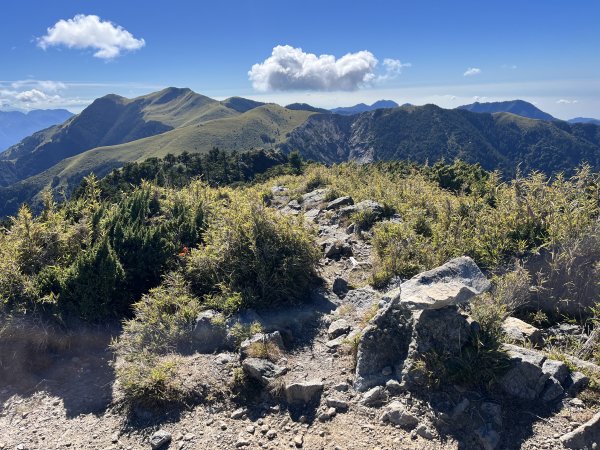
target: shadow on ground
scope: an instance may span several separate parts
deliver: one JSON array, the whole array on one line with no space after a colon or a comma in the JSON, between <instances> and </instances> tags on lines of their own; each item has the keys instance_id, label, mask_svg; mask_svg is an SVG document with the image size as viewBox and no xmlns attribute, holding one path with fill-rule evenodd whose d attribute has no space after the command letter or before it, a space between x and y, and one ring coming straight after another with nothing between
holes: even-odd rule
<instances>
[{"instance_id":1,"label":"shadow on ground","mask_svg":"<svg viewBox=\"0 0 600 450\"><path fill-rule=\"evenodd\" d=\"M90 327L80 328L67 333L56 328L48 328L37 323L23 322L10 324L15 328L3 333L3 339L0 345L0 405L4 405L7 400L16 395L23 398L27 398L39 392L44 392L59 399L63 404L68 418L88 413L99 415L105 412L112 400L112 387L114 380L114 372L111 365L113 354L110 348L110 342L119 332L118 326Z\"/></svg>"}]
</instances>

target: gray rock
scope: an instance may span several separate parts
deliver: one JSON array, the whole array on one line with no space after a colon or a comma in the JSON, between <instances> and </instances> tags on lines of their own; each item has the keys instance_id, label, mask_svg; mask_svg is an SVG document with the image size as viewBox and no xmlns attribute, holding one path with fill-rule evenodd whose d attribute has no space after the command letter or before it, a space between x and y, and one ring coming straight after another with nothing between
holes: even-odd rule
<instances>
[{"instance_id":1,"label":"gray rock","mask_svg":"<svg viewBox=\"0 0 600 450\"><path fill-rule=\"evenodd\" d=\"M486 424L481 427L475 431L481 445L485 450L495 450L498 446L500 442L500 435L494 429L490 424Z\"/></svg>"},{"instance_id":2,"label":"gray rock","mask_svg":"<svg viewBox=\"0 0 600 450\"><path fill-rule=\"evenodd\" d=\"M332 238L328 238L321 243L321 248L322 246L324 256L329 259L335 259L340 257L342 253L342 249L343 245L340 241Z\"/></svg>"},{"instance_id":3,"label":"gray rock","mask_svg":"<svg viewBox=\"0 0 600 450\"><path fill-rule=\"evenodd\" d=\"M471 258L464 256L451 260L439 267L419 274L405 282L401 286L401 301L414 310L437 309L450 305L465 303L473 297L487 291L490 287L490 283Z\"/></svg>"},{"instance_id":4,"label":"gray rock","mask_svg":"<svg viewBox=\"0 0 600 450\"><path fill-rule=\"evenodd\" d=\"M359 313L367 310L372 307L372 305L379 302L380 298L380 294L376 291L370 288L361 288L357 289L349 290L345 296L343 304L349 305L355 308Z\"/></svg>"},{"instance_id":5,"label":"gray rock","mask_svg":"<svg viewBox=\"0 0 600 450\"><path fill-rule=\"evenodd\" d=\"M158 430L151 436L150 440L150 444L152 449L158 449L166 445L171 442L172 437L170 433L164 430Z\"/></svg>"},{"instance_id":6,"label":"gray rock","mask_svg":"<svg viewBox=\"0 0 600 450\"><path fill-rule=\"evenodd\" d=\"M325 346L332 350L336 350L343 345L348 338L344 335L343 335L331 340L330 340L325 343Z\"/></svg>"},{"instance_id":7,"label":"gray rock","mask_svg":"<svg viewBox=\"0 0 600 450\"><path fill-rule=\"evenodd\" d=\"M453 408L451 416L455 421L458 418L463 415L468 408L470 404L470 402L468 398L464 398Z\"/></svg>"},{"instance_id":8,"label":"gray rock","mask_svg":"<svg viewBox=\"0 0 600 450\"><path fill-rule=\"evenodd\" d=\"M569 370L567 366L563 362L550 359L544 361L542 367L542 371L555 379L562 385L564 385L569 375Z\"/></svg>"},{"instance_id":9,"label":"gray rock","mask_svg":"<svg viewBox=\"0 0 600 450\"><path fill-rule=\"evenodd\" d=\"M424 387L429 383L428 375L420 363L423 355L432 352L445 358L459 356L463 347L470 342L471 337L478 328L478 324L465 315L459 312L455 305L439 309L433 309L417 312L408 352L402 368L401 381L402 385L407 388Z\"/></svg>"},{"instance_id":10,"label":"gray rock","mask_svg":"<svg viewBox=\"0 0 600 450\"><path fill-rule=\"evenodd\" d=\"M496 403L488 402L483 402L480 406L481 413L488 421L497 426L500 427L502 426L502 410L500 405Z\"/></svg>"},{"instance_id":11,"label":"gray rock","mask_svg":"<svg viewBox=\"0 0 600 450\"><path fill-rule=\"evenodd\" d=\"M230 418L235 420L242 419L247 413L248 412L246 408L239 408L237 409L231 413Z\"/></svg>"},{"instance_id":12,"label":"gray rock","mask_svg":"<svg viewBox=\"0 0 600 450\"><path fill-rule=\"evenodd\" d=\"M420 424L415 430L418 435L428 440L430 440L434 439L435 435L433 431L425 424Z\"/></svg>"},{"instance_id":13,"label":"gray rock","mask_svg":"<svg viewBox=\"0 0 600 450\"><path fill-rule=\"evenodd\" d=\"M296 200L293 200L289 202L287 206L292 209L296 210L300 210L301 208L301 207L300 203Z\"/></svg>"},{"instance_id":14,"label":"gray rock","mask_svg":"<svg viewBox=\"0 0 600 450\"><path fill-rule=\"evenodd\" d=\"M549 375L543 373L541 367L546 359L544 355L538 352L528 349L521 348L510 344L503 345L511 359L511 367L502 377L499 381L500 385L506 393L523 400L533 400L537 398L544 388Z\"/></svg>"},{"instance_id":15,"label":"gray rock","mask_svg":"<svg viewBox=\"0 0 600 450\"><path fill-rule=\"evenodd\" d=\"M302 197L302 204L305 209L310 209L316 207L325 201L325 196L328 190L320 188L322 189L317 189L308 193L304 194Z\"/></svg>"},{"instance_id":16,"label":"gray rock","mask_svg":"<svg viewBox=\"0 0 600 450\"><path fill-rule=\"evenodd\" d=\"M352 198L348 196L343 196L329 202L326 207L327 210L330 210L339 208L343 206L351 205L355 204Z\"/></svg>"},{"instance_id":17,"label":"gray rock","mask_svg":"<svg viewBox=\"0 0 600 450\"><path fill-rule=\"evenodd\" d=\"M400 401L394 400L385 407L385 411L381 417L382 422L388 422L408 429L412 429L416 427L419 421L414 415L407 411L404 405Z\"/></svg>"},{"instance_id":18,"label":"gray rock","mask_svg":"<svg viewBox=\"0 0 600 450\"><path fill-rule=\"evenodd\" d=\"M349 388L349 387L348 383L340 383L333 386L333 388L334 390L340 392L347 392Z\"/></svg>"},{"instance_id":19,"label":"gray rock","mask_svg":"<svg viewBox=\"0 0 600 450\"><path fill-rule=\"evenodd\" d=\"M550 377L546 382L546 386L540 397L544 402L550 402L555 400L564 394L564 390L559 381L552 377Z\"/></svg>"},{"instance_id":20,"label":"gray rock","mask_svg":"<svg viewBox=\"0 0 600 450\"><path fill-rule=\"evenodd\" d=\"M338 297L343 298L348 291L348 282L344 278L338 277L334 279L332 286L332 290Z\"/></svg>"},{"instance_id":21,"label":"gray rock","mask_svg":"<svg viewBox=\"0 0 600 450\"><path fill-rule=\"evenodd\" d=\"M314 221L316 220L321 212L321 210L317 208L313 208L304 213L304 217L309 220Z\"/></svg>"},{"instance_id":22,"label":"gray rock","mask_svg":"<svg viewBox=\"0 0 600 450\"><path fill-rule=\"evenodd\" d=\"M351 329L351 325L344 319L339 319L330 324L328 331L328 335L330 339L334 339L341 336L345 335L349 333Z\"/></svg>"},{"instance_id":23,"label":"gray rock","mask_svg":"<svg viewBox=\"0 0 600 450\"><path fill-rule=\"evenodd\" d=\"M561 443L567 448L574 449L594 448L593 445L600 443L600 410L587 422L568 433L564 435L560 438Z\"/></svg>"},{"instance_id":24,"label":"gray rock","mask_svg":"<svg viewBox=\"0 0 600 450\"><path fill-rule=\"evenodd\" d=\"M357 350L357 355L355 387L358 391L363 392L374 386L385 384L389 377L384 376L382 372L385 367L395 367L402 364L408 354L408 350L411 340L413 328L413 317L411 311L400 303L397 297L381 309L363 330ZM351 290L346 297L350 296Z\"/></svg>"},{"instance_id":25,"label":"gray rock","mask_svg":"<svg viewBox=\"0 0 600 450\"><path fill-rule=\"evenodd\" d=\"M338 412L343 412L348 410L349 406L348 402L342 399L337 398L337 397L330 396L326 398L326 403L328 407L333 407Z\"/></svg>"},{"instance_id":26,"label":"gray rock","mask_svg":"<svg viewBox=\"0 0 600 450\"><path fill-rule=\"evenodd\" d=\"M384 389L380 386L376 386L363 394L361 401L361 404L368 406L378 406L382 404L386 401L387 397Z\"/></svg>"},{"instance_id":27,"label":"gray rock","mask_svg":"<svg viewBox=\"0 0 600 450\"><path fill-rule=\"evenodd\" d=\"M242 362L242 367L246 374L257 381L264 386L265 386L280 376L286 373L287 369L276 365L273 363L265 359L255 358L247 358Z\"/></svg>"},{"instance_id":28,"label":"gray rock","mask_svg":"<svg viewBox=\"0 0 600 450\"><path fill-rule=\"evenodd\" d=\"M396 396L401 394L404 391L401 385L398 381L394 379L391 379L386 382L385 387L386 391L392 396Z\"/></svg>"},{"instance_id":29,"label":"gray rock","mask_svg":"<svg viewBox=\"0 0 600 450\"><path fill-rule=\"evenodd\" d=\"M580 392L588 386L589 382L589 378L581 372L573 372L569 374L565 383L568 390L568 394L574 397Z\"/></svg>"},{"instance_id":30,"label":"gray rock","mask_svg":"<svg viewBox=\"0 0 600 450\"><path fill-rule=\"evenodd\" d=\"M192 333L192 341L194 350L200 353L214 353L228 348L226 327L220 322L221 316L218 312L211 310L207 310L201 312L197 317Z\"/></svg>"},{"instance_id":31,"label":"gray rock","mask_svg":"<svg viewBox=\"0 0 600 450\"><path fill-rule=\"evenodd\" d=\"M291 383L286 385L285 390L286 401L290 404L294 405L303 404L309 404L318 402L324 387L323 383L319 380L310 380L312 381L297 382Z\"/></svg>"},{"instance_id":32,"label":"gray rock","mask_svg":"<svg viewBox=\"0 0 600 450\"><path fill-rule=\"evenodd\" d=\"M521 344L530 343L540 347L543 343L543 337L539 329L515 317L507 317L502 324L502 330L510 340Z\"/></svg>"},{"instance_id":33,"label":"gray rock","mask_svg":"<svg viewBox=\"0 0 600 450\"><path fill-rule=\"evenodd\" d=\"M248 353L253 346L262 344L268 347L272 346L281 351L285 351L285 348L281 334L279 331L276 331L271 333L259 333L254 335L250 338L242 342L240 346L240 354L243 359L249 356Z\"/></svg>"}]
</instances>

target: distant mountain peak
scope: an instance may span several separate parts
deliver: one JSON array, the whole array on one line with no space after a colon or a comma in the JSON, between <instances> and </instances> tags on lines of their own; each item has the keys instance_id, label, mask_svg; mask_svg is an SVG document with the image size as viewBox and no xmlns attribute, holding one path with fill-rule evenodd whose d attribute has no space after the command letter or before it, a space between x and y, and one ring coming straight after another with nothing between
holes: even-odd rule
<instances>
[{"instance_id":1,"label":"distant mountain peak","mask_svg":"<svg viewBox=\"0 0 600 450\"><path fill-rule=\"evenodd\" d=\"M534 105L526 101L518 99L513 100L498 102L487 102L483 103L477 102L471 104L460 106L456 109L466 110L478 113L496 113L503 112L510 113L532 119L551 121L556 120L553 116L541 110Z\"/></svg>"},{"instance_id":2,"label":"distant mountain peak","mask_svg":"<svg viewBox=\"0 0 600 450\"><path fill-rule=\"evenodd\" d=\"M388 108L395 108L400 106L397 103L391 100L379 100L370 105L364 103L360 103L353 106L347 107L340 107L329 110L335 114L349 115L358 114L365 112L372 111L377 109Z\"/></svg>"}]
</instances>

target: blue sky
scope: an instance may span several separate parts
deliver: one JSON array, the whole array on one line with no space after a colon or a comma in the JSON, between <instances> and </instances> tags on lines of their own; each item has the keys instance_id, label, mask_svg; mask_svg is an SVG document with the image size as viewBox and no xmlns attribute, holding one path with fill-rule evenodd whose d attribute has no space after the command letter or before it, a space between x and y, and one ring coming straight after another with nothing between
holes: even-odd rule
<instances>
[{"instance_id":1,"label":"blue sky","mask_svg":"<svg viewBox=\"0 0 600 450\"><path fill-rule=\"evenodd\" d=\"M7 108L65 107L78 112L93 99L111 92L132 97L168 86L189 87L197 92L219 99L235 95L284 104L299 101L329 107L374 101L381 98L417 104L435 103L448 108L471 102L523 98L561 119L577 116L600 117L600 1L509 1L499 2L469 1L258 1L221 1L53 0L4 0L0 5L0 107Z\"/></svg>"}]
</instances>

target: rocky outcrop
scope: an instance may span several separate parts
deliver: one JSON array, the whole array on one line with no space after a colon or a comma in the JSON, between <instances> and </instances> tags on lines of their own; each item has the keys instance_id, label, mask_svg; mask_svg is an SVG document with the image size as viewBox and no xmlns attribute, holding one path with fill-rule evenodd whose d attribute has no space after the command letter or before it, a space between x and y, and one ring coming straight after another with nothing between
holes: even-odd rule
<instances>
[{"instance_id":1,"label":"rocky outcrop","mask_svg":"<svg viewBox=\"0 0 600 450\"><path fill-rule=\"evenodd\" d=\"M364 330L359 343L357 357L355 388L360 391L364 391L374 386L381 385L392 379L400 380L404 387L421 384L425 375L418 369L420 360L429 352L447 356L456 355L470 341L472 333L478 329L478 325L459 311L455 305L466 301L489 288L489 283L474 262L469 257L460 257L452 260L442 266L418 275L391 292L382 300L383 306ZM346 300L351 296L352 290L346 296Z\"/></svg>"},{"instance_id":2,"label":"rocky outcrop","mask_svg":"<svg viewBox=\"0 0 600 450\"><path fill-rule=\"evenodd\" d=\"M472 259L466 256L451 260L439 267L419 274L404 283L400 286L402 302L414 310L437 309L451 305L455 305L467 302L473 297L487 291L490 287L490 283Z\"/></svg>"},{"instance_id":3,"label":"rocky outcrop","mask_svg":"<svg viewBox=\"0 0 600 450\"><path fill-rule=\"evenodd\" d=\"M499 380L500 387L508 394L518 399L527 401L538 400L549 402L560 399L567 390L571 395L576 394L573 386L576 382L580 389L585 386L586 380L582 378L582 374L576 372L571 374L563 362L548 359L543 353L532 349L528 349L505 343L504 348L510 358L510 368Z\"/></svg>"}]
</instances>

